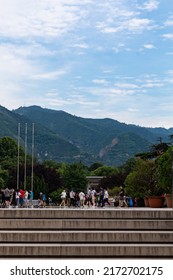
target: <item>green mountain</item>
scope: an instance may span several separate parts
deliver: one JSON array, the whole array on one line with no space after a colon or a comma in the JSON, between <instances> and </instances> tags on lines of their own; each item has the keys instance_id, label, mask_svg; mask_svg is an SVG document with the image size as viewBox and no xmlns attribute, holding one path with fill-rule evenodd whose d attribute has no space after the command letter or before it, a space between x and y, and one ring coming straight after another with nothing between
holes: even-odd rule
<instances>
[{"instance_id":1,"label":"green mountain","mask_svg":"<svg viewBox=\"0 0 173 280\"><path fill-rule=\"evenodd\" d=\"M161 140L169 142L169 135L173 134L173 128L168 129L160 128L148 128L132 125L128 125L109 118L101 119L95 119L83 118L72 115L63 111L44 109L38 106L22 107L12 111L0 106L0 137L9 136L13 138L17 141L18 137L18 125L20 122L20 141L23 146L25 143L25 127L27 122L27 151L31 154L32 138L32 123L34 123L35 130L34 137L34 146L35 156L41 161L47 159L51 159L60 162L68 162L81 161L84 163L89 165L98 161L108 165L121 165L128 159L139 153L147 151L151 148L151 145L156 143Z\"/></svg>"},{"instance_id":2,"label":"green mountain","mask_svg":"<svg viewBox=\"0 0 173 280\"><path fill-rule=\"evenodd\" d=\"M34 143L35 143L34 147L35 153L38 159L43 160L47 159L51 159L55 161L72 161L76 157L80 155L79 149L74 145L68 141L59 136L53 131L46 127L45 127L40 123L35 123ZM27 149L28 153L31 153L32 139L32 123L31 119L26 116L18 114L14 111L10 111L1 106L0 107L0 137L8 136L14 138L17 142L18 138L18 125L20 122L20 141L24 146L25 138L25 127L27 122Z\"/></svg>"},{"instance_id":3,"label":"green mountain","mask_svg":"<svg viewBox=\"0 0 173 280\"><path fill-rule=\"evenodd\" d=\"M150 149L152 144L157 142L161 137L164 141L168 141L168 137L171 133L171 129L168 130L160 128L148 128L132 125L128 125L108 118L102 119L95 119L83 118L72 115L62 111L47 109L42 108L38 106L32 106L28 107L21 107L11 112L17 114L22 118L26 118L35 123L37 128L36 130L38 137L38 143L42 142L42 148L45 152L45 146L41 136L37 129L46 129L46 133L47 137L52 134L60 139L65 141L71 145L72 151L64 147L61 151L54 149L54 155L53 159L63 161L71 162L76 160L80 160L86 164L91 164L94 162L99 161L109 165L120 165L133 156L138 153L144 152ZM49 148L56 143L47 143L46 150L49 156ZM62 155L69 155L69 158Z\"/></svg>"}]
</instances>

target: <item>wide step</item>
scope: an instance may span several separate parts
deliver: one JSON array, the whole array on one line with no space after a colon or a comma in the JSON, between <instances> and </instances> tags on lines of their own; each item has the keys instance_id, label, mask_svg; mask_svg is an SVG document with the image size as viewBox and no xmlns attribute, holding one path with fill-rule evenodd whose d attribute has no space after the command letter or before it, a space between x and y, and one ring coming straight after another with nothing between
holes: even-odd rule
<instances>
[{"instance_id":1,"label":"wide step","mask_svg":"<svg viewBox=\"0 0 173 280\"><path fill-rule=\"evenodd\" d=\"M110 219L106 220L99 218L101 219L91 219L93 220L87 219L16 219L2 219L0 223L0 229L18 229L22 230L26 229L30 230L35 229L40 229L45 230L49 229L56 230L63 230L61 229L68 230L72 229L75 230L81 229L92 230L103 230L103 229L107 230L114 229L114 230L129 229L147 230L151 229L156 230L158 229L163 230L173 230L173 220L134 220L122 220Z\"/></svg>"},{"instance_id":2,"label":"wide step","mask_svg":"<svg viewBox=\"0 0 173 280\"><path fill-rule=\"evenodd\" d=\"M165 245L157 244L125 244L105 244L101 243L96 245L94 244L70 244L64 245L66 244L57 243L56 246L53 244L49 244L46 243L42 244L8 244L0 244L0 256L7 257L34 257L52 257L67 257L65 258L72 257L82 258L91 257L93 258L98 257L107 258L112 257L117 258L121 257L125 258L130 257L168 257L173 256L173 244L163 244Z\"/></svg>"},{"instance_id":3,"label":"wide step","mask_svg":"<svg viewBox=\"0 0 173 280\"><path fill-rule=\"evenodd\" d=\"M173 243L173 231L141 231L98 231L41 231L9 231L0 231L0 243L77 243L96 243L94 244L101 243L143 243Z\"/></svg>"},{"instance_id":4,"label":"wide step","mask_svg":"<svg viewBox=\"0 0 173 280\"><path fill-rule=\"evenodd\" d=\"M150 209L146 208L118 209L114 208L102 209L55 209L0 209L0 258L19 258L23 257L30 258L119 258L173 258L173 209Z\"/></svg>"}]
</instances>

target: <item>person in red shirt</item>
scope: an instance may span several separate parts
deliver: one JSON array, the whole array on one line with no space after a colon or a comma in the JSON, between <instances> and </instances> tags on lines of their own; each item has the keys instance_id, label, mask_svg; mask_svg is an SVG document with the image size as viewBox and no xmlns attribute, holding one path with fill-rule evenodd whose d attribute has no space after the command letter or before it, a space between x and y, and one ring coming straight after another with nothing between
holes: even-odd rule
<instances>
[{"instance_id":1,"label":"person in red shirt","mask_svg":"<svg viewBox=\"0 0 173 280\"><path fill-rule=\"evenodd\" d=\"M21 189L20 188L19 195L19 203L20 207L23 207L24 203L24 201L25 191Z\"/></svg>"}]
</instances>

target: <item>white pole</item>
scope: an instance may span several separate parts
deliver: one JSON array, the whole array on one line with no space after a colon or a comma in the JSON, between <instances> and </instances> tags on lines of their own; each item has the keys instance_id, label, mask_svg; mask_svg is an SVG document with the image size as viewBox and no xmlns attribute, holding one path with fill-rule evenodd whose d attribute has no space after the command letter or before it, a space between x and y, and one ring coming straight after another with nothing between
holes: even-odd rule
<instances>
[{"instance_id":1,"label":"white pole","mask_svg":"<svg viewBox=\"0 0 173 280\"><path fill-rule=\"evenodd\" d=\"M20 151L20 123L18 123L18 151L17 166L17 189L19 189L19 165Z\"/></svg>"},{"instance_id":2,"label":"white pole","mask_svg":"<svg viewBox=\"0 0 173 280\"><path fill-rule=\"evenodd\" d=\"M34 160L34 122L32 125L32 163L31 178L31 190L33 193L33 174Z\"/></svg>"},{"instance_id":3,"label":"white pole","mask_svg":"<svg viewBox=\"0 0 173 280\"><path fill-rule=\"evenodd\" d=\"M27 154L27 123L25 123L25 157L24 172L24 191L26 188L26 168Z\"/></svg>"}]
</instances>

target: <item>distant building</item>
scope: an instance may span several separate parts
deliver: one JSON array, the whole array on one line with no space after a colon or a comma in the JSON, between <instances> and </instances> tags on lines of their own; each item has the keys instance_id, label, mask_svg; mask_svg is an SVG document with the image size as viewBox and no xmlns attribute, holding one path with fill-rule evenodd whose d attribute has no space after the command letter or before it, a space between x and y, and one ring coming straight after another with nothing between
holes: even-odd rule
<instances>
[{"instance_id":1,"label":"distant building","mask_svg":"<svg viewBox=\"0 0 173 280\"><path fill-rule=\"evenodd\" d=\"M96 190L98 187L99 183L103 177L104 176L88 176L86 177L88 181L87 189L87 191L89 187L90 188L94 187Z\"/></svg>"}]
</instances>

